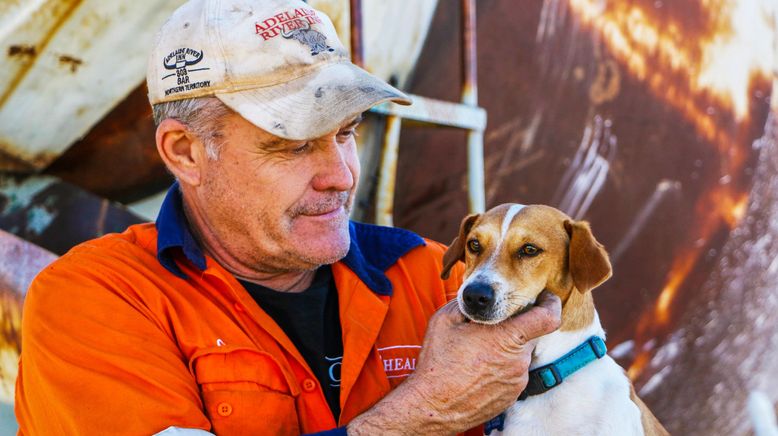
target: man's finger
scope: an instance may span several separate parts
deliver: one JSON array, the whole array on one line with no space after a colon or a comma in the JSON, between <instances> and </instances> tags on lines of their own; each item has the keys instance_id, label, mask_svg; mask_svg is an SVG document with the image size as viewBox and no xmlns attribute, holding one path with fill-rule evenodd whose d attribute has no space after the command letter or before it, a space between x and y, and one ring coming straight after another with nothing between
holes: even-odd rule
<instances>
[{"instance_id":1,"label":"man's finger","mask_svg":"<svg viewBox=\"0 0 778 436\"><path fill-rule=\"evenodd\" d=\"M559 297L548 291L543 291L538 297L536 301L536 305L526 312L506 320L506 327L514 331L518 340L522 343L526 343L533 339L552 332L559 328L561 321L561 301Z\"/></svg>"},{"instance_id":2,"label":"man's finger","mask_svg":"<svg viewBox=\"0 0 778 436\"><path fill-rule=\"evenodd\" d=\"M562 306L560 298L556 295L548 290L543 290L539 295L536 300L535 306L543 307L553 312L557 318L561 318L561 312Z\"/></svg>"}]
</instances>

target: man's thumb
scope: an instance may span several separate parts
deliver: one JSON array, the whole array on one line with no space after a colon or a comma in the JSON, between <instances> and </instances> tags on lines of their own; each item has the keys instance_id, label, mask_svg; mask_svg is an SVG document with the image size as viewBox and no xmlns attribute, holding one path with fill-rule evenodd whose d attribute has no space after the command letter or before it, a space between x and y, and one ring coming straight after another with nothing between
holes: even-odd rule
<instances>
[{"instance_id":1,"label":"man's thumb","mask_svg":"<svg viewBox=\"0 0 778 436\"><path fill-rule=\"evenodd\" d=\"M517 339L521 344L525 344L534 339L552 332L559 328L561 321L561 301L558 296L548 291L544 290L537 298L535 306L528 311L518 315L505 321L505 327L514 331Z\"/></svg>"}]
</instances>

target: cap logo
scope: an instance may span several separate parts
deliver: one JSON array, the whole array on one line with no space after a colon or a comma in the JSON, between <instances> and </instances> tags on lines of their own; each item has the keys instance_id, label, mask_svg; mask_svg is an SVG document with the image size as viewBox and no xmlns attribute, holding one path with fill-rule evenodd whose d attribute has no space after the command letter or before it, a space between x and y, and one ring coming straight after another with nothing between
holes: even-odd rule
<instances>
[{"instance_id":1,"label":"cap logo","mask_svg":"<svg viewBox=\"0 0 778 436\"><path fill-rule=\"evenodd\" d=\"M309 47L311 51L311 55L316 55L325 51L334 51L334 49L326 44L327 38L325 35L311 28L311 25L323 22L312 9L298 8L293 11L282 12L259 23L255 23L255 27L256 33L266 41L280 35L287 39L293 39Z\"/></svg>"},{"instance_id":2,"label":"cap logo","mask_svg":"<svg viewBox=\"0 0 778 436\"><path fill-rule=\"evenodd\" d=\"M189 48L179 48L165 57L163 63L166 69L170 70L184 68L187 66L195 65L201 61L203 57L203 52L194 50Z\"/></svg>"},{"instance_id":3,"label":"cap logo","mask_svg":"<svg viewBox=\"0 0 778 436\"><path fill-rule=\"evenodd\" d=\"M164 76L160 79L164 80L173 76L177 77L176 86L165 90L165 96L172 94L210 86L210 81L205 81L190 83L189 73L197 71L209 70L210 68L206 67L198 68L188 68L201 62L204 56L204 52L195 50L190 48L179 48L166 56L163 60L163 66L168 70L175 70L175 72Z\"/></svg>"}]
</instances>

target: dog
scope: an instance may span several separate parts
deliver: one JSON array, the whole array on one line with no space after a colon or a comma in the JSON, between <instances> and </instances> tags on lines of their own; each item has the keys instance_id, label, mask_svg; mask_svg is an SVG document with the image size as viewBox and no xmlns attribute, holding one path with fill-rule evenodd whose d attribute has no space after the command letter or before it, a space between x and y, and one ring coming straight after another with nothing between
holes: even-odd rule
<instances>
[{"instance_id":1,"label":"dog","mask_svg":"<svg viewBox=\"0 0 778 436\"><path fill-rule=\"evenodd\" d=\"M560 330L539 338L533 352L527 389L507 411L485 425L485 433L508 435L609 435L619 436L640 435L669 435L637 395L625 372L607 355L604 342L605 334L594 306L591 291L612 276L612 268L606 251L594 237L587 222L574 220L559 210L543 205L503 204L481 214L468 215L461 223L459 233L444 255L441 277L448 278L451 268L460 260L466 265L464 282L458 291L457 300L462 313L473 322L494 324L530 308L544 289L559 296L563 304Z\"/></svg>"}]
</instances>

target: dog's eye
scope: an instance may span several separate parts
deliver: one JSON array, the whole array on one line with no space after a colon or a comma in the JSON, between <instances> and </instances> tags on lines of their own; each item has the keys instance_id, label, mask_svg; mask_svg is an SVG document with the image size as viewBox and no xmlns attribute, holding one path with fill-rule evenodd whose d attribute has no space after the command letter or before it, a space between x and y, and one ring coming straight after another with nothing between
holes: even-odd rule
<instances>
[{"instance_id":1,"label":"dog's eye","mask_svg":"<svg viewBox=\"0 0 778 436\"><path fill-rule=\"evenodd\" d=\"M468 241L467 245L468 249L471 253L475 254L479 253L481 249L480 242L476 239L472 239Z\"/></svg>"},{"instance_id":2,"label":"dog's eye","mask_svg":"<svg viewBox=\"0 0 778 436\"><path fill-rule=\"evenodd\" d=\"M538 255L542 250L535 246L531 244L526 244L521 247L519 251L519 255L522 256L532 257Z\"/></svg>"}]
</instances>

